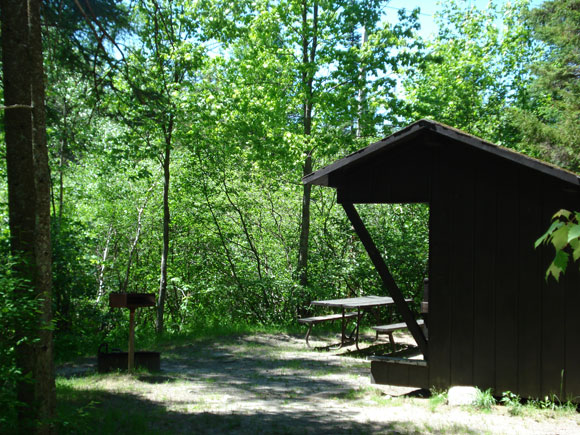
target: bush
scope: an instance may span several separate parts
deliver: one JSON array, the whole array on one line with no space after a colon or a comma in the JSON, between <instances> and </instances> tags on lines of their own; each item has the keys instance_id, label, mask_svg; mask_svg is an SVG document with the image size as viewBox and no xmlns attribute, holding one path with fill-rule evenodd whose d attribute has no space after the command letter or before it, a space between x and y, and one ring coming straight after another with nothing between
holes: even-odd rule
<instances>
[{"instance_id":1,"label":"bush","mask_svg":"<svg viewBox=\"0 0 580 435\"><path fill-rule=\"evenodd\" d=\"M521 403L521 399L520 396L510 391L507 391L502 394L501 402L504 406L508 407L509 414L513 416L517 416L521 415L523 411L523 407Z\"/></svg>"},{"instance_id":2,"label":"bush","mask_svg":"<svg viewBox=\"0 0 580 435\"><path fill-rule=\"evenodd\" d=\"M40 309L38 301L34 298L34 289L15 276L12 269L14 262L6 259L0 262L0 329L2 333L0 337L0 411L0 427L7 427L15 417L18 404L16 397L16 388L17 382L23 379L23 375L16 364L16 347L26 343L32 343L36 338L34 334L36 322Z\"/></svg>"}]
</instances>

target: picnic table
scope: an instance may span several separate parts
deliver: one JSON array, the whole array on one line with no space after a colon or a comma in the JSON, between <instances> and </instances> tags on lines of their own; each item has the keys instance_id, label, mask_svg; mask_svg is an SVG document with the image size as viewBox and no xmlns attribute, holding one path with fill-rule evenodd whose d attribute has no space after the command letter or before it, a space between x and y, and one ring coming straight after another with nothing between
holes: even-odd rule
<instances>
[{"instance_id":1,"label":"picnic table","mask_svg":"<svg viewBox=\"0 0 580 435\"><path fill-rule=\"evenodd\" d=\"M360 321L365 313L375 310L378 320L378 309L383 306L393 305L395 301L390 297L369 295L371 296L325 300L312 301L311 306L321 306L341 309L341 313L324 316L311 317L299 319L299 322L308 324L309 328L306 337L307 346L310 333L314 324L334 320L341 319L341 341L337 348L343 347L346 343L352 343L352 339L354 334L354 343L358 349ZM354 319L356 323L353 331L348 338L346 335L346 327L349 319Z\"/></svg>"}]
</instances>

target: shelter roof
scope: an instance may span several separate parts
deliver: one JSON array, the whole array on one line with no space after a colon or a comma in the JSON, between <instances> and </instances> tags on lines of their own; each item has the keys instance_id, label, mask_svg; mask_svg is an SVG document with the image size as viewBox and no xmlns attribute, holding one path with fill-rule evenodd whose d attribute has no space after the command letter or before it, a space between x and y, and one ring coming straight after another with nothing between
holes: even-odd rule
<instances>
[{"instance_id":1,"label":"shelter roof","mask_svg":"<svg viewBox=\"0 0 580 435\"><path fill-rule=\"evenodd\" d=\"M351 168L361 165L377 156L421 138L427 133L439 138L461 143L532 169L560 179L575 186L580 186L580 176L564 169L504 147L489 142L460 130L441 123L426 119L421 119L383 139L351 154L321 169L303 177L303 184L311 184L329 186L329 175L342 172Z\"/></svg>"}]
</instances>

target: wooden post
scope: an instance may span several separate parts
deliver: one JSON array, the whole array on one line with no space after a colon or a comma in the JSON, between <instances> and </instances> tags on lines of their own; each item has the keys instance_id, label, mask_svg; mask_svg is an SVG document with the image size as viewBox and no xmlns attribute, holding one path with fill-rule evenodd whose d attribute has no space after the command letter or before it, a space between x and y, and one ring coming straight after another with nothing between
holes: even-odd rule
<instances>
[{"instance_id":1,"label":"wooden post","mask_svg":"<svg viewBox=\"0 0 580 435\"><path fill-rule=\"evenodd\" d=\"M130 318L129 331L128 354L128 372L132 372L134 368L134 339L135 317L135 308L130 308Z\"/></svg>"},{"instance_id":2,"label":"wooden post","mask_svg":"<svg viewBox=\"0 0 580 435\"><path fill-rule=\"evenodd\" d=\"M352 203L345 202L341 204L353 226L356 233L363 244L369 256L381 278L385 287L388 291L407 326L417 343L425 359L428 360L428 344L422 330L418 325L411 312L407 304L401 291L397 285L389 270L360 217L356 209Z\"/></svg>"}]
</instances>

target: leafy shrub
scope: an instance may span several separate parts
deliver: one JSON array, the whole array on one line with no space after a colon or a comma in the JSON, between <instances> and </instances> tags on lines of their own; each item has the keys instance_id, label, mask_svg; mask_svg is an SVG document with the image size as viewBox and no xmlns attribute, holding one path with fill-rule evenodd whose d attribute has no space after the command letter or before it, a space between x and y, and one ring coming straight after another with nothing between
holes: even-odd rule
<instances>
[{"instance_id":1,"label":"leafy shrub","mask_svg":"<svg viewBox=\"0 0 580 435\"><path fill-rule=\"evenodd\" d=\"M0 261L0 329L2 333L0 337L0 411L0 427L7 427L14 418L18 404L16 397L16 385L19 380L23 379L23 375L16 364L16 347L26 343L32 343L36 338L32 331L36 329L35 324L40 308L38 302L34 296L34 290L15 275L12 271L13 261L4 257L4 261Z\"/></svg>"},{"instance_id":2,"label":"leafy shrub","mask_svg":"<svg viewBox=\"0 0 580 435\"><path fill-rule=\"evenodd\" d=\"M500 401L503 405L508 407L508 411L510 415L515 416L520 416L523 412L523 407L521 403L521 399L520 396L510 391L507 391L502 394Z\"/></svg>"}]
</instances>

